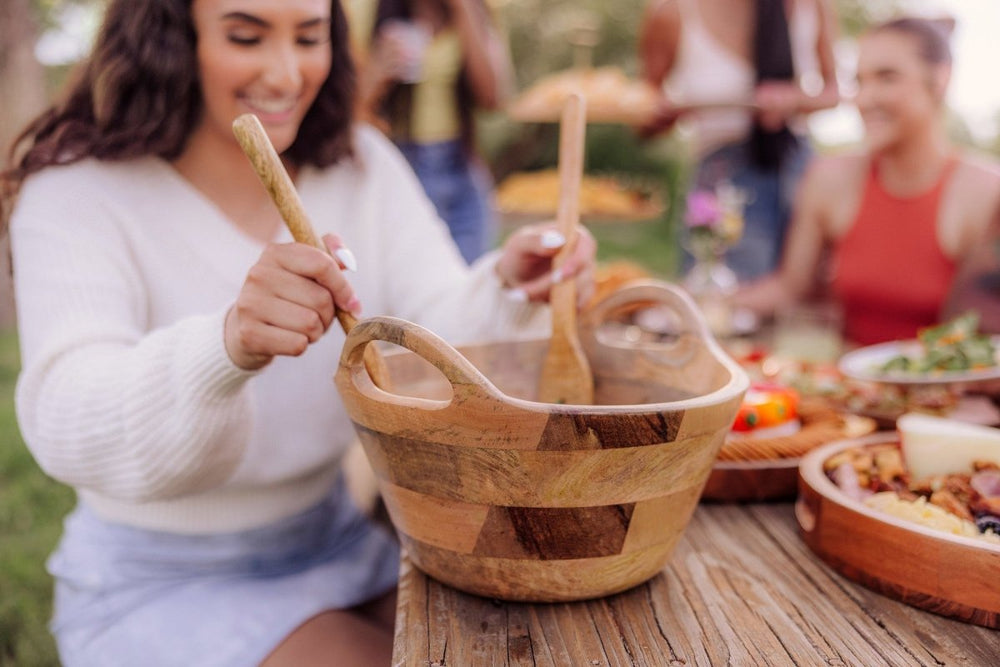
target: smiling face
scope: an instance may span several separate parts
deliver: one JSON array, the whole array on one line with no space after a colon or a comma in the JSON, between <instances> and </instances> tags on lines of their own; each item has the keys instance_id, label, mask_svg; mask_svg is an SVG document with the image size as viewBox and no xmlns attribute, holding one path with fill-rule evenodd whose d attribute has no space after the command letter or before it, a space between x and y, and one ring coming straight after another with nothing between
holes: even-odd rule
<instances>
[{"instance_id":1,"label":"smiling face","mask_svg":"<svg viewBox=\"0 0 1000 667\"><path fill-rule=\"evenodd\" d=\"M302 121L330 72L331 64L330 26L330 0L193 0L191 11L197 37L197 54L204 107L203 117L189 140L193 142L224 142L236 145L230 125L236 117L248 112L257 115L278 152L286 150L294 141Z\"/></svg>"},{"instance_id":2,"label":"smiling face","mask_svg":"<svg viewBox=\"0 0 1000 667\"><path fill-rule=\"evenodd\" d=\"M945 91L950 70L947 65L932 65L920 56L918 39L899 31L885 30L867 35L861 40L857 74L858 89L856 102L865 126L867 142L872 150L884 150L914 137L921 136L939 122L943 107Z\"/></svg>"}]
</instances>

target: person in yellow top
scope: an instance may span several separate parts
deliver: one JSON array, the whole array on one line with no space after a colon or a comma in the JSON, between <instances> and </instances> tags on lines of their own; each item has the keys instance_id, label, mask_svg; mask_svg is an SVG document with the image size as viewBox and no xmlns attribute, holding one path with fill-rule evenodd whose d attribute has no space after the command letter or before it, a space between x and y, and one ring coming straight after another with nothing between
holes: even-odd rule
<instances>
[{"instance_id":1,"label":"person in yellow top","mask_svg":"<svg viewBox=\"0 0 1000 667\"><path fill-rule=\"evenodd\" d=\"M359 60L360 113L386 132L406 157L441 217L445 220L464 258L470 263L492 246L493 234L490 175L476 154L473 118L476 109L498 109L511 87L512 69L507 48L484 0L369 0L367 7L355 0L352 13L352 31Z\"/></svg>"}]
</instances>

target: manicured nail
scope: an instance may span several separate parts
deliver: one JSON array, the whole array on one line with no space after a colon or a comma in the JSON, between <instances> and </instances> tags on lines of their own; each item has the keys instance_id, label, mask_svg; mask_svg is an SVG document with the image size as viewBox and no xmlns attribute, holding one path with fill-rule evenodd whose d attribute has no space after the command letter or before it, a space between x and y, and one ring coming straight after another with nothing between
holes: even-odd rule
<instances>
[{"instance_id":1,"label":"manicured nail","mask_svg":"<svg viewBox=\"0 0 1000 667\"><path fill-rule=\"evenodd\" d=\"M564 235L557 231L553 230L547 230L542 235L540 239L541 247L549 249L558 248L564 245L566 242Z\"/></svg>"},{"instance_id":2,"label":"manicured nail","mask_svg":"<svg viewBox=\"0 0 1000 667\"><path fill-rule=\"evenodd\" d=\"M555 268L552 272L551 276L552 284L557 284L563 281L563 274L562 269L560 266L559 268Z\"/></svg>"},{"instance_id":3,"label":"manicured nail","mask_svg":"<svg viewBox=\"0 0 1000 667\"><path fill-rule=\"evenodd\" d=\"M527 294L522 288L513 288L505 290L505 294L508 299L517 303L526 303L529 299Z\"/></svg>"},{"instance_id":4,"label":"manicured nail","mask_svg":"<svg viewBox=\"0 0 1000 667\"><path fill-rule=\"evenodd\" d=\"M355 297L348 302L347 306L347 310L356 317L360 317L362 310L360 301Z\"/></svg>"},{"instance_id":5,"label":"manicured nail","mask_svg":"<svg viewBox=\"0 0 1000 667\"><path fill-rule=\"evenodd\" d=\"M355 272L357 271L357 261L352 251L346 247L340 247L335 250L333 254L340 261L342 269L346 271Z\"/></svg>"}]
</instances>

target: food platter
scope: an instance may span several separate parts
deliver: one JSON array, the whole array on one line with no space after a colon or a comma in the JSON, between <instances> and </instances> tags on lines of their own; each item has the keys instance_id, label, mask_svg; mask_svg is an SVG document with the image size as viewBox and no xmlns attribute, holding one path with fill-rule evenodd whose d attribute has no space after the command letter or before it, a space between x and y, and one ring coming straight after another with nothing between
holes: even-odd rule
<instances>
[{"instance_id":1,"label":"food platter","mask_svg":"<svg viewBox=\"0 0 1000 667\"><path fill-rule=\"evenodd\" d=\"M848 496L829 479L823 469L825 460L850 448L897 442L899 435L893 432L833 442L812 451L803 458L799 467L800 491L795 511L802 538L813 552L840 574L877 592L915 607L967 622L991 628L1000 628L1000 545L976 538L956 535L884 513Z\"/></svg>"},{"instance_id":2,"label":"food platter","mask_svg":"<svg viewBox=\"0 0 1000 667\"><path fill-rule=\"evenodd\" d=\"M911 340L887 342L860 348L844 354L839 361L839 368L844 375L854 379L892 384L918 385L925 384L967 384L1000 379L1000 358L997 366L961 371L951 371L939 370L923 373L903 371L884 371L880 368L891 359L901 356L914 356L919 354L923 348L919 340ZM991 340L995 349L1000 350L1000 336L992 336Z\"/></svg>"},{"instance_id":3,"label":"food platter","mask_svg":"<svg viewBox=\"0 0 1000 667\"><path fill-rule=\"evenodd\" d=\"M630 183L626 177L606 175L583 175L580 188L580 216L585 223L614 222L636 222L659 218L665 212L665 205L660 194L653 189ZM539 221L556 217L561 186L558 172L554 168L535 171L513 173L498 184L495 195L496 208L505 221L518 223Z\"/></svg>"},{"instance_id":4,"label":"food platter","mask_svg":"<svg viewBox=\"0 0 1000 667\"><path fill-rule=\"evenodd\" d=\"M517 96L507 107L507 113L514 120L522 122L558 122L564 102L570 94L576 92L582 93L587 101L587 122L592 123L616 123L639 125L647 122L655 115L660 104L660 93L651 85L646 82L630 78L618 67L606 66L594 68L577 68L553 73L543 77Z\"/></svg>"},{"instance_id":5,"label":"food platter","mask_svg":"<svg viewBox=\"0 0 1000 667\"><path fill-rule=\"evenodd\" d=\"M791 500L796 497L798 481L798 468L802 454L830 441L865 435L874 431L877 425L874 420L856 415L842 414L806 401L800 413L802 425L799 431L791 435L771 438L732 440L725 445L717 459L701 496L702 500L721 502L746 502ZM755 448L761 451L783 451L794 455L777 458L761 458L757 459L737 458L753 452Z\"/></svg>"}]
</instances>

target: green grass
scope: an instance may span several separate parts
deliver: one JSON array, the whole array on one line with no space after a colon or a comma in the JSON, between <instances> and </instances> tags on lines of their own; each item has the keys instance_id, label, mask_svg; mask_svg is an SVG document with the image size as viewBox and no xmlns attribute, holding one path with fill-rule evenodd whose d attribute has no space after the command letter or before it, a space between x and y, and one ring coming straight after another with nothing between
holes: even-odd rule
<instances>
[{"instance_id":1,"label":"green grass","mask_svg":"<svg viewBox=\"0 0 1000 667\"><path fill-rule=\"evenodd\" d=\"M37 466L21 439L14 414L13 395L19 364L16 335L10 331L0 332L0 666L17 665L33 666L58 665L54 642L46 627L51 613L52 581L43 564L59 539L62 519L73 505L74 497L71 489L48 478Z\"/></svg>"}]
</instances>

